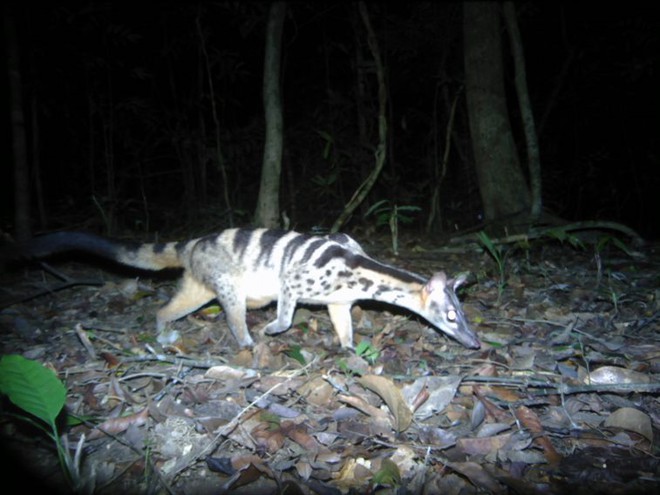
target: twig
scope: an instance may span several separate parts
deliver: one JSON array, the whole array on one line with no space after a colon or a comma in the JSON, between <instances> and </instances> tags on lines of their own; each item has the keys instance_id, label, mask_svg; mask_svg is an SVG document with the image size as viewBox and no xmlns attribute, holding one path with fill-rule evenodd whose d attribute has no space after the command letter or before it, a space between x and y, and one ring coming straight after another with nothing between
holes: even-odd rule
<instances>
[{"instance_id":1,"label":"twig","mask_svg":"<svg viewBox=\"0 0 660 495\"><path fill-rule=\"evenodd\" d=\"M74 328L77 335L82 344L85 348L93 361L97 359L97 354L92 343L89 338L83 327L80 323L77 323Z\"/></svg>"},{"instance_id":2,"label":"twig","mask_svg":"<svg viewBox=\"0 0 660 495\"><path fill-rule=\"evenodd\" d=\"M227 363L227 360L219 358L220 359L211 359L201 360L190 358L186 356L173 356L157 353L152 353L152 354L141 356L133 356L120 359L123 363L136 362L146 362L153 361L169 363L175 365L180 365L193 368L202 368L206 369Z\"/></svg>"},{"instance_id":3,"label":"twig","mask_svg":"<svg viewBox=\"0 0 660 495\"><path fill-rule=\"evenodd\" d=\"M0 310L8 307L35 299L45 295L50 295L61 290L78 285L103 286L105 281L98 279L74 279L48 265L49 264L43 262L39 263L43 270L49 273L63 282L48 286L35 293L15 298L10 298L6 300L0 301Z\"/></svg>"},{"instance_id":4,"label":"twig","mask_svg":"<svg viewBox=\"0 0 660 495\"><path fill-rule=\"evenodd\" d=\"M561 225L555 225L548 227L531 227L527 233L521 234L510 235L492 240L493 244L510 244L518 242L541 238L550 233L560 231L567 232L587 230L611 230L619 232L631 238L634 245L639 246L644 244L644 240L636 231L625 225L617 222L605 221L582 221ZM473 233L462 236L458 236L450 238L450 243L478 242L477 233Z\"/></svg>"},{"instance_id":5,"label":"twig","mask_svg":"<svg viewBox=\"0 0 660 495\"><path fill-rule=\"evenodd\" d=\"M79 417L83 424L93 430L98 430L115 441L128 448L135 453L141 458L144 458L145 463L148 465L157 478L157 480L160 484L170 495L174 495L175 493L171 485L167 481L164 476L151 459L145 457L144 452L138 447L113 432L107 431L100 426L94 424L82 417ZM103 486L108 486L110 482L108 482ZM118 478L114 477L112 481Z\"/></svg>"},{"instance_id":6,"label":"twig","mask_svg":"<svg viewBox=\"0 0 660 495\"><path fill-rule=\"evenodd\" d=\"M464 378L462 383L491 383L507 385L528 388L540 388L545 390L532 391L528 393L535 395L569 394L599 392L632 392L648 393L660 391L660 383L631 383L571 385L563 383L558 384L546 381L499 377L468 376Z\"/></svg>"},{"instance_id":7,"label":"twig","mask_svg":"<svg viewBox=\"0 0 660 495\"><path fill-rule=\"evenodd\" d=\"M274 390L288 383L296 377L305 373L307 369L317 363L318 357L303 367L296 370L285 380L274 385L247 405L227 424L222 428L218 432L209 443L200 449L191 459L190 464L179 469L169 474L168 479L173 483L178 476L186 469L191 466L201 458L211 451L216 446L219 439L223 437L227 437L236 427L245 414L260 402L270 396Z\"/></svg>"}]
</instances>

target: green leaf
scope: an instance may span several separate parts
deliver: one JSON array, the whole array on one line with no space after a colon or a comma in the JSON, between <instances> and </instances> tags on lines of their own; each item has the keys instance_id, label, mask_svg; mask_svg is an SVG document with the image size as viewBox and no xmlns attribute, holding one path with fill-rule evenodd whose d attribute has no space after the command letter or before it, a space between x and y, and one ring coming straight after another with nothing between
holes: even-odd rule
<instances>
[{"instance_id":1,"label":"green leaf","mask_svg":"<svg viewBox=\"0 0 660 495\"><path fill-rule=\"evenodd\" d=\"M356 355L362 357L373 364L378 358L380 354L378 350L367 340L363 340L356 346L355 351Z\"/></svg>"},{"instance_id":2,"label":"green leaf","mask_svg":"<svg viewBox=\"0 0 660 495\"><path fill-rule=\"evenodd\" d=\"M383 459L380 470L374 474L372 481L374 485L401 486L401 475L398 466L391 459Z\"/></svg>"},{"instance_id":3,"label":"green leaf","mask_svg":"<svg viewBox=\"0 0 660 495\"><path fill-rule=\"evenodd\" d=\"M492 241L486 232L482 231L481 231L476 234L483 245L485 247L492 253L495 249L494 245Z\"/></svg>"},{"instance_id":4,"label":"green leaf","mask_svg":"<svg viewBox=\"0 0 660 495\"><path fill-rule=\"evenodd\" d=\"M66 388L51 370L44 367L41 363L26 359L19 355L7 355L0 358L0 393L7 395L11 402L28 413L37 417L55 429L55 421L64 406L66 395Z\"/></svg>"},{"instance_id":5,"label":"green leaf","mask_svg":"<svg viewBox=\"0 0 660 495\"><path fill-rule=\"evenodd\" d=\"M616 247L617 247L626 254L631 257L633 257L633 255L632 250L629 249L627 245L623 243L620 239L616 238L612 238L612 241Z\"/></svg>"},{"instance_id":6,"label":"green leaf","mask_svg":"<svg viewBox=\"0 0 660 495\"><path fill-rule=\"evenodd\" d=\"M268 423L268 429L272 431L280 427L281 422L281 418L277 415L273 413L266 411L262 411L259 416L262 421Z\"/></svg>"},{"instance_id":7,"label":"green leaf","mask_svg":"<svg viewBox=\"0 0 660 495\"><path fill-rule=\"evenodd\" d=\"M392 208L388 205L389 201L384 199L379 201L378 201L371 206L364 215L364 217L366 217L380 208L382 212L383 211L388 211Z\"/></svg>"},{"instance_id":8,"label":"green leaf","mask_svg":"<svg viewBox=\"0 0 660 495\"><path fill-rule=\"evenodd\" d=\"M400 206L398 207L398 211L420 211L421 209L420 207L409 205L403 205L405 206Z\"/></svg>"},{"instance_id":9,"label":"green leaf","mask_svg":"<svg viewBox=\"0 0 660 495\"><path fill-rule=\"evenodd\" d=\"M352 368L350 367L345 359L340 359L337 363L337 367L338 367L340 371L347 375L352 375L361 376L365 373L361 371L362 370Z\"/></svg>"},{"instance_id":10,"label":"green leaf","mask_svg":"<svg viewBox=\"0 0 660 495\"><path fill-rule=\"evenodd\" d=\"M500 265L502 264L502 255L500 247L496 247L489 236L484 231L480 231L477 235L479 240L496 262Z\"/></svg>"},{"instance_id":11,"label":"green leaf","mask_svg":"<svg viewBox=\"0 0 660 495\"><path fill-rule=\"evenodd\" d=\"M323 159L327 160L330 155L331 148L334 143L334 138L328 132L320 130L316 130L317 133L325 142L323 153Z\"/></svg>"},{"instance_id":12,"label":"green leaf","mask_svg":"<svg viewBox=\"0 0 660 495\"><path fill-rule=\"evenodd\" d=\"M301 351L301 346L297 345L292 345L290 348L285 351L285 354L295 360L299 362L300 364L305 365L306 364L306 360Z\"/></svg>"}]
</instances>

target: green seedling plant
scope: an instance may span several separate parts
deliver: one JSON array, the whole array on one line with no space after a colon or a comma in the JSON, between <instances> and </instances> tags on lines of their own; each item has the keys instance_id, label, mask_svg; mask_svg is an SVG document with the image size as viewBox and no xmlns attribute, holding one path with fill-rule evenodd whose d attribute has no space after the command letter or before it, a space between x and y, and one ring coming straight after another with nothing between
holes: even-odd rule
<instances>
[{"instance_id":1,"label":"green seedling plant","mask_svg":"<svg viewBox=\"0 0 660 495\"><path fill-rule=\"evenodd\" d=\"M634 254L628 246L618 238L608 235L604 235L599 237L593 246L594 250L594 261L596 265L597 273L597 288L601 284L603 273L603 269L601 253L610 244L614 246L630 257L634 257ZM546 232L545 235L551 238L558 240L562 243L567 242L575 249L585 250L586 246L578 236L561 228L557 228Z\"/></svg>"},{"instance_id":2,"label":"green seedling plant","mask_svg":"<svg viewBox=\"0 0 660 495\"><path fill-rule=\"evenodd\" d=\"M388 200L380 200L373 204L367 211L364 216L375 215L376 219L376 226L388 225L390 230L392 246L392 252L398 256L398 231L399 223L404 224L408 224L412 222L413 218L409 213L422 210L418 206L406 205L400 206L395 204L391 204Z\"/></svg>"},{"instance_id":3,"label":"green seedling plant","mask_svg":"<svg viewBox=\"0 0 660 495\"><path fill-rule=\"evenodd\" d=\"M609 288L610 298L614 307L614 314L617 315L619 314L619 308L618 306L620 298L619 295L613 285L611 279L610 281Z\"/></svg>"},{"instance_id":4,"label":"green seedling plant","mask_svg":"<svg viewBox=\"0 0 660 495\"><path fill-rule=\"evenodd\" d=\"M364 374L361 370L351 367L348 363L346 359L342 358L337 361L337 368L343 373L348 376L356 376L360 377Z\"/></svg>"},{"instance_id":5,"label":"green seedling plant","mask_svg":"<svg viewBox=\"0 0 660 495\"><path fill-rule=\"evenodd\" d=\"M485 251L493 258L497 265L499 274L498 289L498 300L501 299L502 294L506 284L505 275L505 267L506 263L504 251L501 245L495 245L490 237L484 231L480 231L477 235L480 242Z\"/></svg>"},{"instance_id":6,"label":"green seedling plant","mask_svg":"<svg viewBox=\"0 0 660 495\"><path fill-rule=\"evenodd\" d=\"M0 394L4 395L25 414L8 414L13 417L29 423L45 433L55 444L60 464L67 481L76 492L82 488L80 472L80 465L84 436L80 440L72 457L66 435L60 435L57 423L58 416L62 413L66 398L66 388L53 372L45 367L39 362L27 359L19 355L5 355L0 360Z\"/></svg>"},{"instance_id":7,"label":"green seedling plant","mask_svg":"<svg viewBox=\"0 0 660 495\"><path fill-rule=\"evenodd\" d=\"M379 471L374 474L370 484L373 487L383 486L394 487L400 487L402 483L402 479L400 471L396 463L387 458L382 460L381 467Z\"/></svg>"},{"instance_id":8,"label":"green seedling plant","mask_svg":"<svg viewBox=\"0 0 660 495\"><path fill-rule=\"evenodd\" d=\"M629 256L634 257L632 252L620 239L607 235L600 237L594 246L594 258L597 269L597 288L601 284L603 272L602 259L601 254L608 244L612 244Z\"/></svg>"},{"instance_id":9,"label":"green seedling plant","mask_svg":"<svg viewBox=\"0 0 660 495\"><path fill-rule=\"evenodd\" d=\"M307 364L304 356L302 353L302 347L299 345L291 345L288 349L284 351L287 356L299 362L303 366Z\"/></svg>"},{"instance_id":10,"label":"green seedling plant","mask_svg":"<svg viewBox=\"0 0 660 495\"><path fill-rule=\"evenodd\" d=\"M341 159L336 152L335 139L329 132L317 129L316 132L323 142L322 158L328 165L327 170L322 174L318 174L311 178L311 182L315 186L314 189L320 198L336 198L338 195L338 183L342 169L341 164Z\"/></svg>"},{"instance_id":11,"label":"green seedling plant","mask_svg":"<svg viewBox=\"0 0 660 495\"><path fill-rule=\"evenodd\" d=\"M581 239L576 235L561 228L557 228L555 229L551 229L544 233L544 236L550 237L552 239L556 239L561 243L568 242L573 248L582 250L585 249L585 246Z\"/></svg>"},{"instance_id":12,"label":"green seedling plant","mask_svg":"<svg viewBox=\"0 0 660 495\"><path fill-rule=\"evenodd\" d=\"M355 348L356 355L361 357L372 365L377 361L380 356L380 351L367 340L362 340Z\"/></svg>"}]
</instances>

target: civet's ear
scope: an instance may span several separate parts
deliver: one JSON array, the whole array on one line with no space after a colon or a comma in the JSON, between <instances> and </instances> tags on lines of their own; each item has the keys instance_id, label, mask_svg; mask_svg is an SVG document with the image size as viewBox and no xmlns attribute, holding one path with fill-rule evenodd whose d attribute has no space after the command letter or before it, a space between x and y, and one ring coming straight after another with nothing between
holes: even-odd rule
<instances>
[{"instance_id":1,"label":"civet's ear","mask_svg":"<svg viewBox=\"0 0 660 495\"><path fill-rule=\"evenodd\" d=\"M447 284L447 278L446 273L442 271L434 274L429 280L426 284L424 288L425 293L429 294L435 291L439 290L443 291Z\"/></svg>"},{"instance_id":2,"label":"civet's ear","mask_svg":"<svg viewBox=\"0 0 660 495\"><path fill-rule=\"evenodd\" d=\"M450 280L448 284L452 286L453 290L456 291L459 287L465 283L467 279L469 274L467 272L463 272L458 274L455 278Z\"/></svg>"}]
</instances>

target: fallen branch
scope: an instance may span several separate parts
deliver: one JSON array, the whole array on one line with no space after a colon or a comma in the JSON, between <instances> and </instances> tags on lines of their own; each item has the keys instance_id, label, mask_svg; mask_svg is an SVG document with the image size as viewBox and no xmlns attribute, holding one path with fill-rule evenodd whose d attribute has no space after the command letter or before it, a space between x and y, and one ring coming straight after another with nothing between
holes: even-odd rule
<instances>
[{"instance_id":1,"label":"fallen branch","mask_svg":"<svg viewBox=\"0 0 660 495\"><path fill-rule=\"evenodd\" d=\"M607 384L584 384L574 385L563 383L554 383L543 380L500 377L469 376L462 379L462 384L479 383L484 383L506 385L521 388L538 388L543 390L530 391L530 395L547 395L562 394L567 395L579 393L606 392L621 392L626 393L630 392L649 393L654 393L660 391L660 383L629 383Z\"/></svg>"},{"instance_id":2,"label":"fallen branch","mask_svg":"<svg viewBox=\"0 0 660 495\"><path fill-rule=\"evenodd\" d=\"M0 309L1 309L25 302L69 288L75 286L83 285L94 286L101 286L105 284L105 281L100 279L74 279L61 272L44 262L39 262L42 269L62 281L51 285L47 285L46 287L28 295L5 299L0 301Z\"/></svg>"},{"instance_id":3,"label":"fallen branch","mask_svg":"<svg viewBox=\"0 0 660 495\"><path fill-rule=\"evenodd\" d=\"M509 244L527 240L538 239L554 232L571 232L589 230L612 230L623 234L631 238L633 245L638 246L645 244L643 238L635 231L631 228L618 222L604 221L581 221L563 225L554 225L546 227L531 227L527 233L510 235L491 239L494 244ZM453 237L449 243L479 242L478 233L471 233L463 236Z\"/></svg>"}]
</instances>

